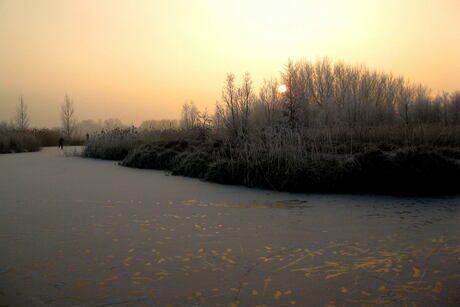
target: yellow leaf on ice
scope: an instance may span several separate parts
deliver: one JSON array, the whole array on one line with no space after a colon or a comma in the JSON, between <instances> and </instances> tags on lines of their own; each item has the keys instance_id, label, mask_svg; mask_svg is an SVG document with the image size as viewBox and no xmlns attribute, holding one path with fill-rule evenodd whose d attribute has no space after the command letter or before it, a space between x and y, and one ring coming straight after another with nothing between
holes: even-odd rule
<instances>
[{"instance_id":1,"label":"yellow leaf on ice","mask_svg":"<svg viewBox=\"0 0 460 307\"><path fill-rule=\"evenodd\" d=\"M343 274L345 274L345 272L338 272L340 273L330 274L325 277L326 280L337 277Z\"/></svg>"},{"instance_id":2,"label":"yellow leaf on ice","mask_svg":"<svg viewBox=\"0 0 460 307\"><path fill-rule=\"evenodd\" d=\"M77 287L85 286L87 283L87 282L82 281L78 281L74 283L74 286Z\"/></svg>"},{"instance_id":3,"label":"yellow leaf on ice","mask_svg":"<svg viewBox=\"0 0 460 307\"><path fill-rule=\"evenodd\" d=\"M117 280L119 277L115 275L111 276L105 279L105 281L110 281Z\"/></svg>"},{"instance_id":4,"label":"yellow leaf on ice","mask_svg":"<svg viewBox=\"0 0 460 307\"><path fill-rule=\"evenodd\" d=\"M421 270L415 267L413 267L413 272L414 270L413 277L416 278L420 278L422 277L422 273Z\"/></svg>"},{"instance_id":5,"label":"yellow leaf on ice","mask_svg":"<svg viewBox=\"0 0 460 307\"><path fill-rule=\"evenodd\" d=\"M153 280L152 278L148 277L131 277L132 280Z\"/></svg>"},{"instance_id":6,"label":"yellow leaf on ice","mask_svg":"<svg viewBox=\"0 0 460 307\"><path fill-rule=\"evenodd\" d=\"M282 293L281 291L277 290L273 296L275 299L279 299L281 297Z\"/></svg>"},{"instance_id":7,"label":"yellow leaf on ice","mask_svg":"<svg viewBox=\"0 0 460 307\"><path fill-rule=\"evenodd\" d=\"M443 285L441 282L436 282L436 284L434 288L433 287L432 292L439 294L441 292Z\"/></svg>"},{"instance_id":8,"label":"yellow leaf on ice","mask_svg":"<svg viewBox=\"0 0 460 307\"><path fill-rule=\"evenodd\" d=\"M226 256L222 256L221 259L231 264L235 264L236 262L228 257Z\"/></svg>"}]
</instances>

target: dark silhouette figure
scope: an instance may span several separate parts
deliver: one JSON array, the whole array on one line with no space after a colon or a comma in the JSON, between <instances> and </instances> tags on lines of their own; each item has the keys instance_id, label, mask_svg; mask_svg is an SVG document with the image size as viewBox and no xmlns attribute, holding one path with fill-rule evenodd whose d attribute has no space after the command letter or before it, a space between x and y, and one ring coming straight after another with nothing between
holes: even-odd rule
<instances>
[{"instance_id":1,"label":"dark silhouette figure","mask_svg":"<svg viewBox=\"0 0 460 307\"><path fill-rule=\"evenodd\" d=\"M62 137L59 138L59 143L58 148L63 149L64 142L64 138Z\"/></svg>"},{"instance_id":2,"label":"dark silhouette figure","mask_svg":"<svg viewBox=\"0 0 460 307\"><path fill-rule=\"evenodd\" d=\"M86 139L88 142L89 138L89 133L87 133L86 135Z\"/></svg>"}]
</instances>

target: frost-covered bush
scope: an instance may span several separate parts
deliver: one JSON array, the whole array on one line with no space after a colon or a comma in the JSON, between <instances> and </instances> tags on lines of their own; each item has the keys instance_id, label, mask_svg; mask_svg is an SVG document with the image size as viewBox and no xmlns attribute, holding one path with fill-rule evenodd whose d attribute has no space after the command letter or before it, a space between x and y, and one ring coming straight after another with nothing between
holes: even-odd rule
<instances>
[{"instance_id":1,"label":"frost-covered bush","mask_svg":"<svg viewBox=\"0 0 460 307\"><path fill-rule=\"evenodd\" d=\"M22 132L18 131L0 131L0 153L30 152L36 151L40 151L41 145L39 139L33 135L30 131L26 131Z\"/></svg>"}]
</instances>

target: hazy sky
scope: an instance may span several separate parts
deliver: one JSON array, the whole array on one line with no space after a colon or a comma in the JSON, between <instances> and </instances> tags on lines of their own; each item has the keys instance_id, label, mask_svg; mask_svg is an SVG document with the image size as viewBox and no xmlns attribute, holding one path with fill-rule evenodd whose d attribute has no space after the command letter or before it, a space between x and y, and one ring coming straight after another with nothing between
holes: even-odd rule
<instances>
[{"instance_id":1,"label":"hazy sky","mask_svg":"<svg viewBox=\"0 0 460 307\"><path fill-rule=\"evenodd\" d=\"M59 109L66 92L74 101L78 119L102 119L113 117L138 124L144 119L179 118L181 105L188 99L194 100L198 106L213 109L216 99L220 99L221 88L227 72L234 72L238 77L246 71L251 73L255 82L259 84L264 78L277 77L288 59L314 59L325 56L352 64L364 64L377 69L404 75L414 81L423 83L436 90L460 90L460 0L365 0L361 1L257 0L122 0L0 0L0 120L8 120L14 116L19 96L23 95L28 105L32 126L56 126L60 124Z\"/></svg>"}]
</instances>

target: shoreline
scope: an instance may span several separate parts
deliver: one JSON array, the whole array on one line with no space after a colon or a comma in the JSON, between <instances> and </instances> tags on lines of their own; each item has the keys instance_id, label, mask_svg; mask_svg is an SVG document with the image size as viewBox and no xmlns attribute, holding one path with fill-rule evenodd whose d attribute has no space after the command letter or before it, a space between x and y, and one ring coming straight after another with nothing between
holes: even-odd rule
<instances>
[{"instance_id":1,"label":"shoreline","mask_svg":"<svg viewBox=\"0 0 460 307\"><path fill-rule=\"evenodd\" d=\"M133 168L162 170L171 172L171 174L200 179L210 182L232 185L237 185L274 191L299 193L388 195L401 196L447 196L460 194L460 190L455 183L460 176L460 151L454 148L402 147L386 150L371 148L352 155L342 155L320 154L314 157L306 155L301 167L293 168L288 165L276 165L262 155L258 161L238 159L235 155L240 149L225 156L226 144L216 142L174 141L172 142L160 142L136 146L125 154L123 159L106 159L120 161L119 165ZM102 158L93 153L90 148L85 148L83 156L93 158Z\"/></svg>"}]
</instances>

